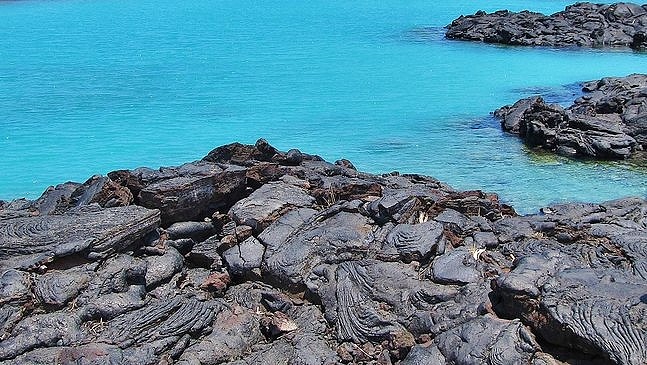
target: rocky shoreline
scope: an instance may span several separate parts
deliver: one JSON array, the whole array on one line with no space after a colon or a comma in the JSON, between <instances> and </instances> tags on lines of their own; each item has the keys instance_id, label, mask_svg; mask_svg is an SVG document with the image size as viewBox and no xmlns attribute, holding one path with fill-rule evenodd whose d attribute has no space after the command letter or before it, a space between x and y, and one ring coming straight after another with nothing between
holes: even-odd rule
<instances>
[{"instance_id":1,"label":"rocky shoreline","mask_svg":"<svg viewBox=\"0 0 647 365\"><path fill-rule=\"evenodd\" d=\"M584 95L576 100L567 109L555 104L548 104L539 96L522 99L511 105L495 110L494 115L501 120L502 130L518 135L529 146L571 157L603 159L627 159L647 149L647 74L634 74L626 77L610 77L584 83L583 88Z\"/></svg>"},{"instance_id":2,"label":"rocky shoreline","mask_svg":"<svg viewBox=\"0 0 647 365\"><path fill-rule=\"evenodd\" d=\"M617 48L630 48L636 50L647 50L647 6L628 3L602 4L578 3L567 7L564 10L548 16L531 11L511 12L504 9L490 14L480 11L473 15L459 17L447 26L446 37L450 39L476 41L509 45L560 47Z\"/></svg>"},{"instance_id":3,"label":"rocky shoreline","mask_svg":"<svg viewBox=\"0 0 647 365\"><path fill-rule=\"evenodd\" d=\"M96 176L82 184L69 182L47 190L40 199L0 202L0 364L270 364L504 364L644 364L647 357L647 201L634 197L598 204L569 204L545 208L541 214L520 217L493 194L476 191L457 191L431 177L393 173L379 176L358 172L347 159L332 164L297 150L280 152L261 139L253 146L233 144L216 148L202 160L175 167L113 171L106 177Z\"/></svg>"}]
</instances>

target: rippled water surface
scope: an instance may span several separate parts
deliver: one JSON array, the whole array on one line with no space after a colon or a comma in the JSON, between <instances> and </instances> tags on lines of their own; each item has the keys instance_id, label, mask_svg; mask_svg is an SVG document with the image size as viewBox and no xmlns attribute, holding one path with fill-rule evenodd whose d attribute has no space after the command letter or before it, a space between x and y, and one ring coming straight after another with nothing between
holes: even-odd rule
<instances>
[{"instance_id":1,"label":"rippled water surface","mask_svg":"<svg viewBox=\"0 0 647 365\"><path fill-rule=\"evenodd\" d=\"M522 212L531 212L544 205L565 200L598 201L629 195L647 196L647 174L640 169L614 164L583 163L529 153L515 138L504 134L489 114L495 108L532 94L543 93L552 101L566 103L579 93L578 82L602 77L647 71L647 54L503 47L444 40L442 27L459 15L503 8L549 12L561 10L569 1L361 1L277 1L64 0L58 1L0 1L0 200L23 196L35 198L48 186L68 180L83 181L92 174L145 165L155 167L198 159L216 146L234 141L252 143L260 136L281 149L297 148L329 159L348 158L361 170L379 173L396 170L429 174L462 189L480 188L496 192Z\"/></svg>"}]
</instances>

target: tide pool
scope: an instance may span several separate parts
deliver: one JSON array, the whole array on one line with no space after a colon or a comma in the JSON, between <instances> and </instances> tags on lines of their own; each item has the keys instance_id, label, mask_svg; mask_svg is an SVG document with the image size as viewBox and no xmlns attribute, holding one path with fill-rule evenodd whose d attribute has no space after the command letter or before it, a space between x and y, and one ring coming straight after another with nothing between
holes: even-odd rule
<instances>
[{"instance_id":1,"label":"tide pool","mask_svg":"<svg viewBox=\"0 0 647 365\"><path fill-rule=\"evenodd\" d=\"M605 77L647 72L647 55L625 51L567 50L515 48L445 40L443 27L461 14L472 14L478 10L527 9L549 13L562 10L568 1L334 1L129 1L102 0L36 1L0 1L0 199L35 198L48 186L69 180L82 181L94 174L123 168L167 166L199 159L216 146L236 141L253 144L261 136L280 149L298 148L331 160L347 158L363 171L378 173L394 171L429 174L459 189L481 189L497 193L519 211L528 213L550 203L570 201L601 201L630 195L647 197L647 170L620 163L590 163L531 153L513 136L504 134L488 113L519 98L543 92L553 102L567 103L579 94L578 82Z\"/></svg>"}]
</instances>

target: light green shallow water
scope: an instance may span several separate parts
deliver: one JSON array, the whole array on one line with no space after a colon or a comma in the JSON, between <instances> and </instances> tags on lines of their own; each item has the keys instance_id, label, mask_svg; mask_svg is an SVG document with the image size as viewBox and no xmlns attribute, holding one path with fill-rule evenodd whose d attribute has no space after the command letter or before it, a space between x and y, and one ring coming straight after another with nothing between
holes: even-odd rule
<instances>
[{"instance_id":1,"label":"light green shallow water","mask_svg":"<svg viewBox=\"0 0 647 365\"><path fill-rule=\"evenodd\" d=\"M647 174L642 170L616 164L581 163L527 152L516 138L503 134L489 113L496 108L541 91L552 101L567 102L579 92L576 82L647 71L647 53L511 48L444 40L442 27L459 15L503 8L549 12L562 10L567 1L392 1L152 1L0 1L0 199L38 196L47 186L69 180L82 181L92 174L123 168L176 164L200 158L217 145L238 141L252 143L261 136L281 149L297 148L329 159L348 158L360 169L375 173L395 171L429 174L461 189L479 188L495 192L522 212L531 212L546 204L564 201L600 201L628 195L647 196Z\"/></svg>"}]
</instances>

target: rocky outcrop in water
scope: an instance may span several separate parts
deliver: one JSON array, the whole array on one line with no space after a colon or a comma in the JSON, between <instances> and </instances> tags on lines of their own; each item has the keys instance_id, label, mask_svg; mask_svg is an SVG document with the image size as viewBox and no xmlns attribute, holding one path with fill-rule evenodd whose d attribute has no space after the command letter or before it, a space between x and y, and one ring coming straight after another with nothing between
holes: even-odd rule
<instances>
[{"instance_id":1,"label":"rocky outcrop in water","mask_svg":"<svg viewBox=\"0 0 647 365\"><path fill-rule=\"evenodd\" d=\"M567 7L564 10L548 16L530 11L514 12L503 10L488 14L480 11L473 15L459 17L447 26L446 38L454 39L523 46L580 47L607 48L611 47L630 48L637 50L647 49L647 5L642 6L630 3L600 4L578 3Z\"/></svg>"},{"instance_id":2,"label":"rocky outcrop in water","mask_svg":"<svg viewBox=\"0 0 647 365\"><path fill-rule=\"evenodd\" d=\"M494 115L500 119L502 127L505 131L519 135L529 147L535 147L572 157L583 157L599 159L626 159L647 148L647 75L636 74L625 77L611 77L584 83L583 87L584 95L567 108L552 104L548 104L539 96L523 99L510 106L505 106L495 111Z\"/></svg>"},{"instance_id":3,"label":"rocky outcrop in water","mask_svg":"<svg viewBox=\"0 0 647 365\"><path fill-rule=\"evenodd\" d=\"M541 214L521 217L491 194L475 191L459 192L430 177L394 173L378 176L357 172L347 160L333 164L295 150L283 154L262 140L255 146L236 144L219 147L202 160L176 167L117 171L82 184L68 183L47 190L39 200L0 202L0 364L395 364L644 364L647 355L647 200L631 198L599 204L570 204L546 208Z\"/></svg>"}]
</instances>

